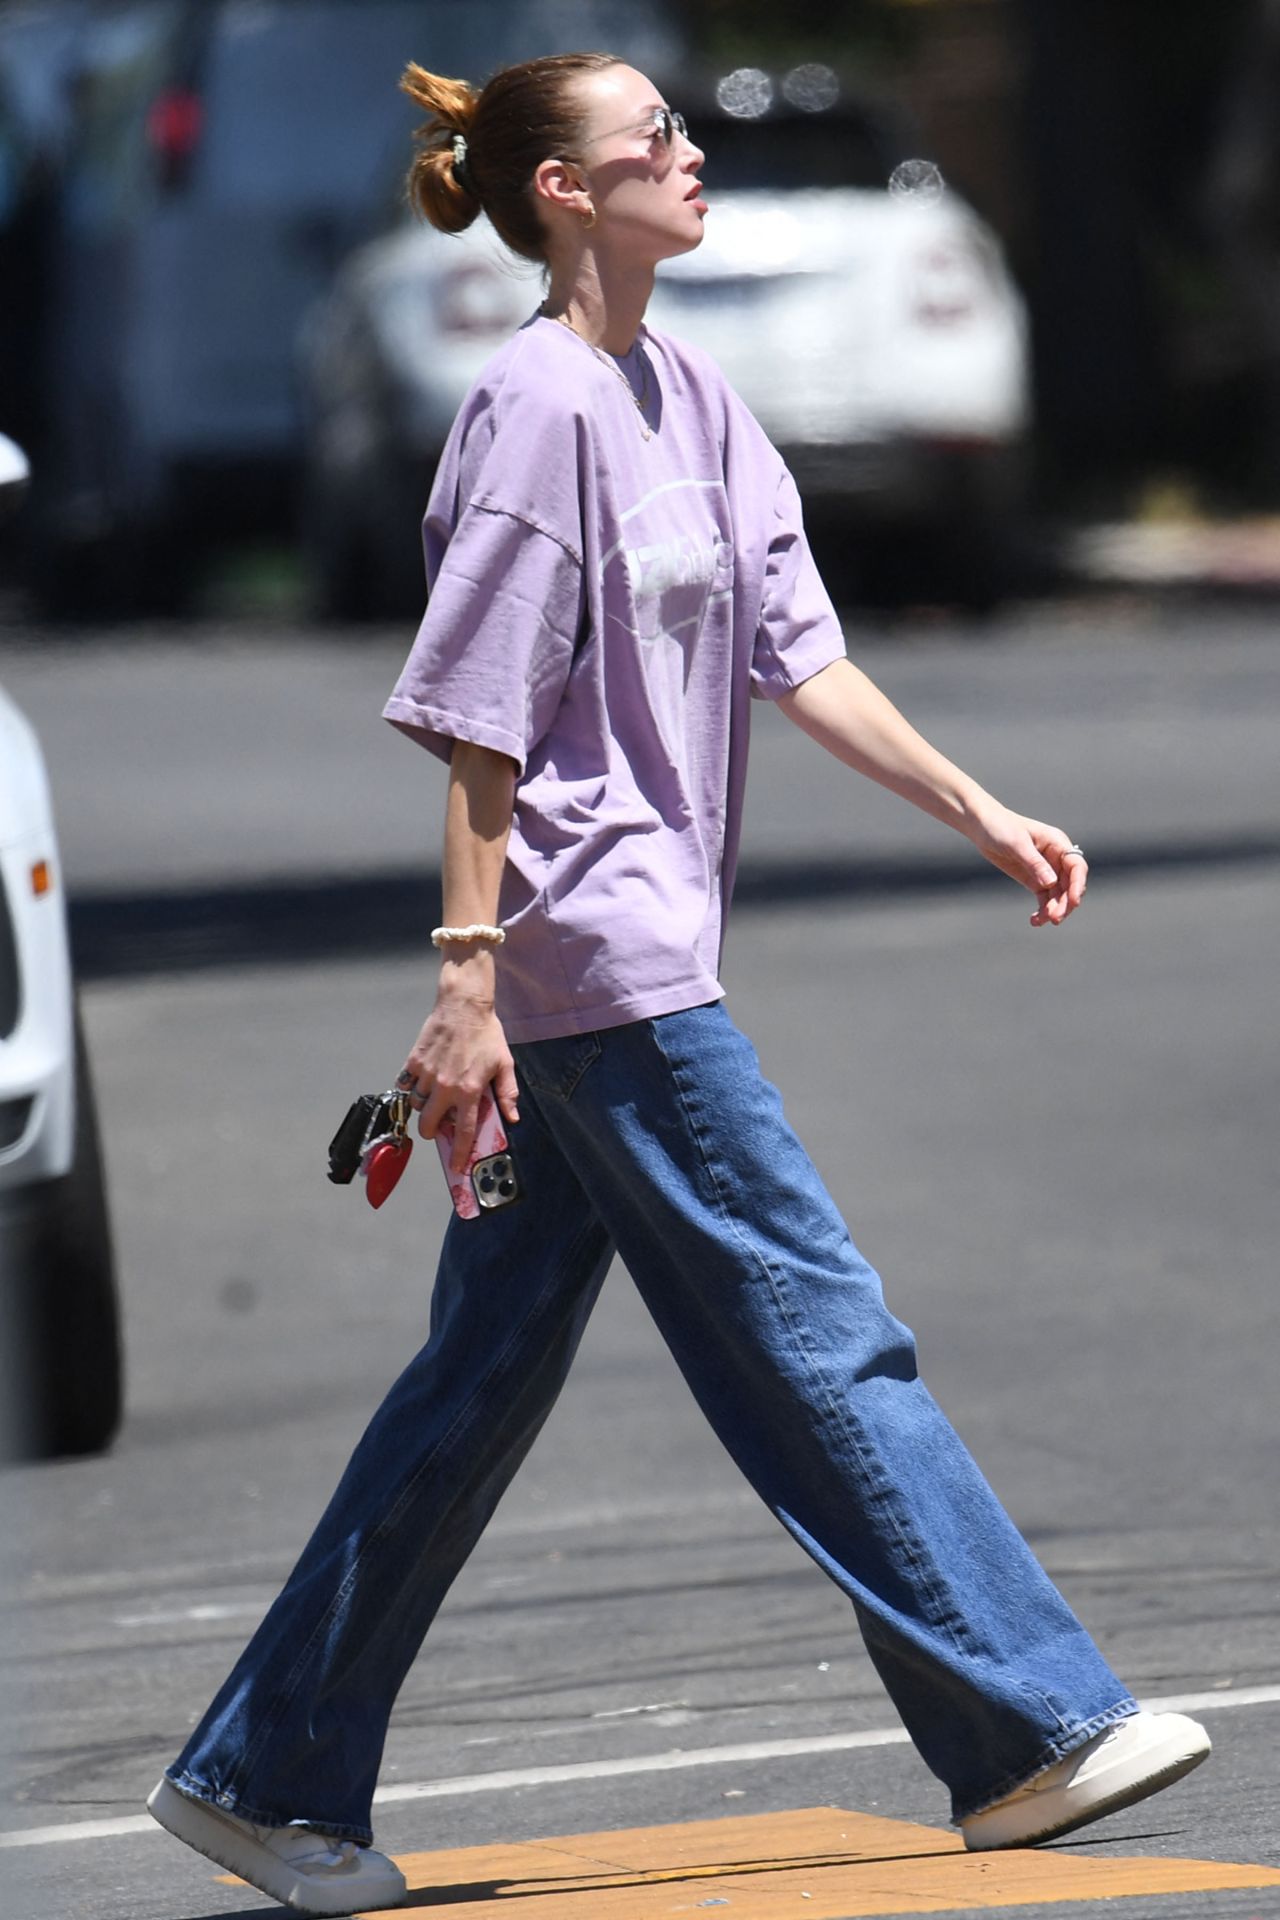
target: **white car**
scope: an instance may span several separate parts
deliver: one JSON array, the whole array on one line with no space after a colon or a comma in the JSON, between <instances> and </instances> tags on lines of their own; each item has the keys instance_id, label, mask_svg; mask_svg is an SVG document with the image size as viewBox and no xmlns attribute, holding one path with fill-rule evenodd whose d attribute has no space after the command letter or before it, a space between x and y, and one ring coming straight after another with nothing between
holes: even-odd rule
<instances>
[{"instance_id":1,"label":"white car","mask_svg":"<svg viewBox=\"0 0 1280 1920\"><path fill-rule=\"evenodd\" d=\"M652 322L710 351L787 460L807 504L863 509L881 524L943 528L962 514L977 519L1005 511L1031 420L1025 314L994 237L966 204L945 191L932 203L859 188L729 192L717 198L713 189L704 240L696 251L664 263L648 310Z\"/></svg>"},{"instance_id":2,"label":"white car","mask_svg":"<svg viewBox=\"0 0 1280 1920\"><path fill-rule=\"evenodd\" d=\"M708 152L702 173L710 208L700 248L661 265L648 316L652 324L707 348L789 462L814 526L836 524L840 538L820 557L837 567L852 550L868 572L894 554L946 578L950 597L981 604L998 596L1003 541L1020 496L1031 413L1026 313L993 232L951 191L896 194L886 190L902 145L881 114L840 94L832 75L820 107L788 109L774 94L719 88L732 104L689 109L690 133ZM460 237L406 224L355 253L305 331L302 372L307 434L304 460L309 552L320 606L331 613L407 612L423 593L416 531L442 441L470 382L497 345L536 308L543 291L539 269L513 262L483 218ZM742 98L769 101L765 118L743 116Z\"/></svg>"},{"instance_id":3,"label":"white car","mask_svg":"<svg viewBox=\"0 0 1280 1920\"><path fill-rule=\"evenodd\" d=\"M109 1445L120 1420L122 1374L115 1274L94 1103L75 995L60 863L44 759L34 731L14 703L0 689L0 1366L0 1453L9 1458L94 1452ZM24 485L24 464L12 443L0 436L0 505Z\"/></svg>"}]
</instances>

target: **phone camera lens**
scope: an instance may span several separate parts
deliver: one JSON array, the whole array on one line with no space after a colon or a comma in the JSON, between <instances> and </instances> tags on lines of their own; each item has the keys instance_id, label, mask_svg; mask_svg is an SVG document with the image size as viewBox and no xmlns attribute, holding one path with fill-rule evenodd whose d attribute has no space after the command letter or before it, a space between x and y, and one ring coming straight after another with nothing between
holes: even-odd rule
<instances>
[{"instance_id":1,"label":"phone camera lens","mask_svg":"<svg viewBox=\"0 0 1280 1920\"><path fill-rule=\"evenodd\" d=\"M498 1190L501 1197L505 1199L511 1198L515 1192L515 1184L513 1180L509 1178L505 1178L499 1184Z\"/></svg>"},{"instance_id":2,"label":"phone camera lens","mask_svg":"<svg viewBox=\"0 0 1280 1920\"><path fill-rule=\"evenodd\" d=\"M493 1177L490 1173L485 1173L480 1177L479 1184L481 1191L487 1194L493 1191L495 1184Z\"/></svg>"}]
</instances>

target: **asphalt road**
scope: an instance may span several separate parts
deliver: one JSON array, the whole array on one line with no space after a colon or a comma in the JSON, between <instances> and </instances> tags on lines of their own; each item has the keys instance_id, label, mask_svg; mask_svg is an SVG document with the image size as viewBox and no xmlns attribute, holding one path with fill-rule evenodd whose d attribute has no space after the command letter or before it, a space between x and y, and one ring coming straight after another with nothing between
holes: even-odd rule
<instances>
[{"instance_id":1,"label":"asphalt road","mask_svg":"<svg viewBox=\"0 0 1280 1920\"><path fill-rule=\"evenodd\" d=\"M436 857L439 772L433 761L378 718L412 634L213 626L90 633L0 627L0 677L38 726L53 768L67 874L79 897L132 898L158 889L233 888L255 878L291 883L375 872L417 874ZM903 624L889 632L850 630L850 651L938 744L1011 803L1069 823L1090 854L1142 859L1203 851L1211 863L1235 845L1280 851L1280 762L1274 750L1280 706L1280 659L1273 610L1119 598L1019 608L981 628ZM758 712L744 849L748 869L827 860L968 864L965 845L897 801L802 748L767 705Z\"/></svg>"},{"instance_id":2,"label":"asphalt road","mask_svg":"<svg viewBox=\"0 0 1280 1920\"><path fill-rule=\"evenodd\" d=\"M785 728L763 727L748 853L761 882L735 922L726 974L731 1000L898 1309L918 1332L925 1375L1111 1661L1145 1698L1211 1695L1215 1760L1186 1784L1077 1843L1088 1857L1173 1856L1280 1866L1277 1429L1275 942L1280 931L1279 655L1266 620L1126 607L1045 614L973 646L919 631L855 649L933 735L1013 800L1062 817L1096 857L1089 907L1063 934L1031 933L1017 894L917 876L966 849L894 816ZM104 972L85 989L116 1211L130 1362L129 1423L109 1459L11 1472L0 1495L9 1591L2 1667L13 1693L5 1912L24 1920L183 1920L264 1910L160 1834L133 1828L139 1805L278 1585L376 1399L420 1336L446 1195L428 1149L381 1215L323 1181L323 1146L352 1092L398 1065L430 991L431 965L395 951L333 952L322 939L305 959L283 942L265 963ZM416 1851L832 1804L942 1827L944 1796L903 1743L841 1600L743 1491L618 1272L612 1276L565 1395L410 1675L388 1751L380 1841ZM141 898L178 883L218 890L288 869L294 836L260 799L292 796L298 863L324 888L358 866L361 844L338 770L356 685L382 684L399 642L324 651L330 703L311 685L305 726L271 728L307 657L300 635L238 636L0 655L0 670L50 744L69 863L82 896ZM1275 1890L1076 1903L1062 1913L1240 1917L1280 1912ZM391 787L389 872L434 842ZM881 871L882 886L860 890L830 865L846 833L851 870ZM204 738L233 749L238 788Z\"/></svg>"}]
</instances>

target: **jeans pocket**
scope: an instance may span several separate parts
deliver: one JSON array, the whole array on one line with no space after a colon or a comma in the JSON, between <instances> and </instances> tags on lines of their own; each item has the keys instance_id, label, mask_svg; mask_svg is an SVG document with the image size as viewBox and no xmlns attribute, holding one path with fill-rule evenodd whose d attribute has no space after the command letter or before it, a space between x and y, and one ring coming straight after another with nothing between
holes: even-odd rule
<instances>
[{"instance_id":1,"label":"jeans pocket","mask_svg":"<svg viewBox=\"0 0 1280 1920\"><path fill-rule=\"evenodd\" d=\"M600 1056L602 1050L599 1034L591 1032L518 1044L512 1048L520 1077L531 1090L551 1095L565 1102L569 1101L586 1071Z\"/></svg>"}]
</instances>

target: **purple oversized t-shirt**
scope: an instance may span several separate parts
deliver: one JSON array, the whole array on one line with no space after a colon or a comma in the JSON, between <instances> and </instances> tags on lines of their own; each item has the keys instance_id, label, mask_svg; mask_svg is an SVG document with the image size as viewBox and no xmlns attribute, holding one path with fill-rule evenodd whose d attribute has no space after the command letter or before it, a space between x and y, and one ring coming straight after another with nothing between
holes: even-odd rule
<instances>
[{"instance_id":1,"label":"purple oversized t-shirt","mask_svg":"<svg viewBox=\"0 0 1280 1920\"><path fill-rule=\"evenodd\" d=\"M740 831L751 696L777 697L845 654L841 628L806 547L796 489L777 452L707 356L665 335L644 331L650 437L623 374L562 325L536 316L490 361L461 408L441 460L423 528L430 600L385 717L446 760L458 739L507 753L520 769L498 913L507 938L497 957L497 1011L511 1042L556 1037L681 1010L719 997L718 969Z\"/></svg>"}]
</instances>

